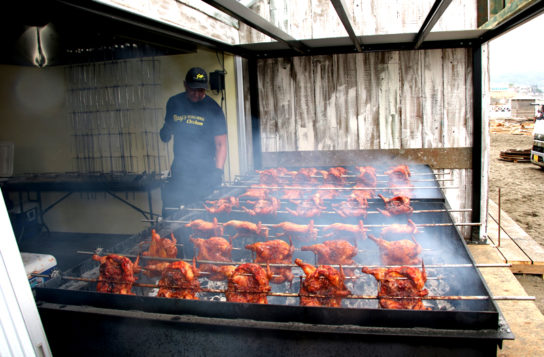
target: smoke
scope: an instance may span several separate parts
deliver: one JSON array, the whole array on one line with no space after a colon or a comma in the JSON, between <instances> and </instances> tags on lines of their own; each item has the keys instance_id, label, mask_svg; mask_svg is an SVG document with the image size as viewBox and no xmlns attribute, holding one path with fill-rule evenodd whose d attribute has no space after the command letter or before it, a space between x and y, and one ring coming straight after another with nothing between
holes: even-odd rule
<instances>
[{"instance_id":1,"label":"smoke","mask_svg":"<svg viewBox=\"0 0 544 357\"><path fill-rule=\"evenodd\" d=\"M44 116L58 113L64 102L65 94L65 88L63 76L61 71L54 69L31 69L22 71L15 84L15 90L16 98L21 106L21 110L30 115L37 115Z\"/></svg>"}]
</instances>

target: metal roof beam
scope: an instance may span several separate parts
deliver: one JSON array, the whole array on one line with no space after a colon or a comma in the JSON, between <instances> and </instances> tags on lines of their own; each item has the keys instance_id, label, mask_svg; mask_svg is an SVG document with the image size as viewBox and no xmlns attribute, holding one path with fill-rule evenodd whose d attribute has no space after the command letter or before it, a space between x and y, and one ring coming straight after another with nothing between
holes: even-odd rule
<instances>
[{"instance_id":1,"label":"metal roof beam","mask_svg":"<svg viewBox=\"0 0 544 357\"><path fill-rule=\"evenodd\" d=\"M414 49L418 49L421 45L436 23L440 18L446 9L450 4L452 0L436 0L427 16L414 40Z\"/></svg>"},{"instance_id":2,"label":"metal roof beam","mask_svg":"<svg viewBox=\"0 0 544 357\"><path fill-rule=\"evenodd\" d=\"M345 4L343 0L331 0L332 3L338 15L348 34L350 38L354 44L358 52L362 52L362 48L353 29L349 16L347 15L346 8Z\"/></svg>"},{"instance_id":3,"label":"metal roof beam","mask_svg":"<svg viewBox=\"0 0 544 357\"><path fill-rule=\"evenodd\" d=\"M489 30L483 34L480 38L480 42L484 43L493 39L535 18L540 15L544 14L544 1L539 0L531 3L520 11L511 16L492 29Z\"/></svg>"},{"instance_id":4,"label":"metal roof beam","mask_svg":"<svg viewBox=\"0 0 544 357\"><path fill-rule=\"evenodd\" d=\"M253 11L234 0L202 0L205 2L223 12L235 18L249 26L259 31L276 40L287 44L289 47L302 54L306 52L303 44L270 22L260 16Z\"/></svg>"}]
</instances>

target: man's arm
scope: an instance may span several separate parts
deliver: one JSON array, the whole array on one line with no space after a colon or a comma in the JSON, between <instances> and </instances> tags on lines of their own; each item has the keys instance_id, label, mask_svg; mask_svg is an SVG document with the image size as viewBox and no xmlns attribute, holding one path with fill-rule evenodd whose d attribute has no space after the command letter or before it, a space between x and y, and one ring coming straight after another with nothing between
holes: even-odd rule
<instances>
[{"instance_id":1,"label":"man's arm","mask_svg":"<svg viewBox=\"0 0 544 357\"><path fill-rule=\"evenodd\" d=\"M173 134L173 121L171 109L172 105L172 101L173 100L169 99L166 106L166 110L165 121L163 126L160 130L159 135L160 133L160 137L163 142L169 142Z\"/></svg>"},{"instance_id":2,"label":"man's arm","mask_svg":"<svg viewBox=\"0 0 544 357\"><path fill-rule=\"evenodd\" d=\"M226 159L227 153L227 136L228 135L224 134L223 135L219 135L214 137L216 150L215 157L216 168L223 170Z\"/></svg>"},{"instance_id":3,"label":"man's arm","mask_svg":"<svg viewBox=\"0 0 544 357\"><path fill-rule=\"evenodd\" d=\"M170 141L171 137L173 133L172 126L168 121L165 121L165 122L159 133L160 135L161 140L166 143L166 142Z\"/></svg>"}]
</instances>

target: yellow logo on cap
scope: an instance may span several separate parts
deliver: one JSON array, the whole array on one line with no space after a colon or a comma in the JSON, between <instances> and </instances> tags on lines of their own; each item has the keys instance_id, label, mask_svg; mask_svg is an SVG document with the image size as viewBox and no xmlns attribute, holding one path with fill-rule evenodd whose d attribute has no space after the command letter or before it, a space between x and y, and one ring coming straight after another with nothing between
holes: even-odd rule
<instances>
[{"instance_id":1,"label":"yellow logo on cap","mask_svg":"<svg viewBox=\"0 0 544 357\"><path fill-rule=\"evenodd\" d=\"M202 74L197 74L195 79L198 79L196 80L200 79L204 79L204 75Z\"/></svg>"}]
</instances>

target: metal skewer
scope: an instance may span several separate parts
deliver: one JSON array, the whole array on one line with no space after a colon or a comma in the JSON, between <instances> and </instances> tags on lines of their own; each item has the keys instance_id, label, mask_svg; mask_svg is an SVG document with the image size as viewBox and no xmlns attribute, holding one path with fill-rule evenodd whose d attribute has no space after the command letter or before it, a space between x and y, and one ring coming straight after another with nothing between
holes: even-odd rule
<instances>
[{"instance_id":1,"label":"metal skewer","mask_svg":"<svg viewBox=\"0 0 544 357\"><path fill-rule=\"evenodd\" d=\"M225 188L235 188L271 190L337 190L341 191L352 190L374 190L383 191L395 189L435 189L439 188L443 189L448 188L459 188L457 187L448 187L426 186L414 186L376 187L322 187L314 186L316 187L302 186L285 187L279 186L259 186L237 185L230 185Z\"/></svg>"},{"instance_id":2,"label":"metal skewer","mask_svg":"<svg viewBox=\"0 0 544 357\"><path fill-rule=\"evenodd\" d=\"M506 264L451 264L425 265L425 269L440 268L473 268L471 267L481 268L510 267L511 264L504 263ZM392 268L401 266L401 265L341 265L343 269L359 269L363 267L373 268L380 267ZM247 263L249 262L226 262L196 259L196 262L202 264L227 265L238 265ZM159 260L166 261L178 261L182 260L188 262L192 262L193 258L171 258L147 256L140 256L141 259ZM271 267L293 267L298 268L299 266L295 264L275 263L267 263ZM78 254L95 255L95 252L83 251L77 251ZM139 255L129 254L119 254L129 258L137 258ZM332 267L340 267L340 264L327 264ZM403 266L412 267L420 267L420 265L402 265ZM262 266L266 266L266 263L254 263Z\"/></svg>"},{"instance_id":3,"label":"metal skewer","mask_svg":"<svg viewBox=\"0 0 544 357\"><path fill-rule=\"evenodd\" d=\"M351 299L367 300L386 299L398 300L409 299L436 300L502 300L533 301L537 299L533 296L434 296L412 297L408 296L404 297L388 296L362 295L354 295L350 294L342 298ZM118 284L130 284L133 286L149 288L160 288L157 284L135 283L137 282L132 283L120 281L103 280L92 278L86 278L67 276L63 276L62 279L97 283L101 281ZM244 291L242 292L236 292L242 294L249 294L253 293L258 294L266 294L267 296L290 297L303 297L329 298L340 297L338 296L329 296L314 294L289 293L250 291ZM217 289L201 288L194 292L219 293L223 294L229 291L222 289ZM182 289L193 290L183 286L169 286L168 289ZM47 275L33 274L34 276L43 277L51 277Z\"/></svg>"}]
</instances>

